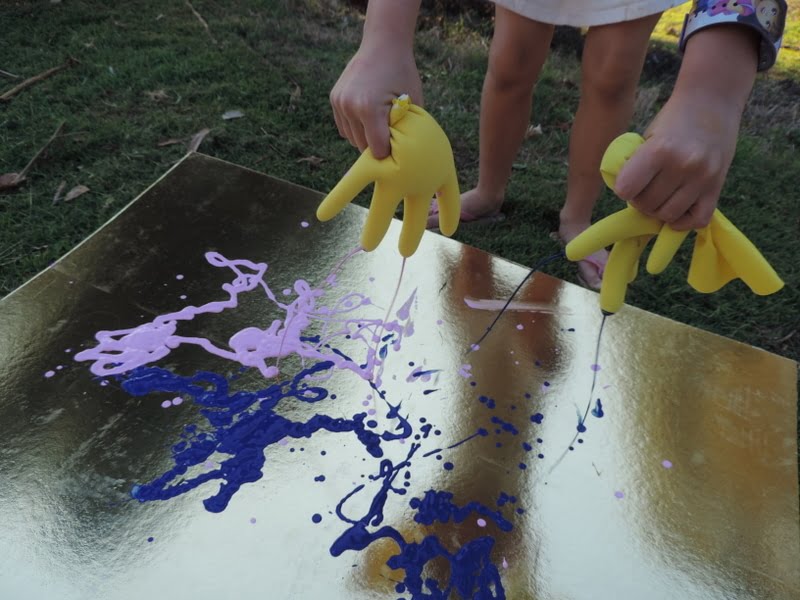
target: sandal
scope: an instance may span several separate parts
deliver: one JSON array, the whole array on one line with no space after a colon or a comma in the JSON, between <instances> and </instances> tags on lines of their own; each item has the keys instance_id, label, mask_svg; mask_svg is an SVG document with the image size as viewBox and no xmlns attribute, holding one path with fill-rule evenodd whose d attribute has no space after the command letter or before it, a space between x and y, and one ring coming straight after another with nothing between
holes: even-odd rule
<instances>
[{"instance_id":1,"label":"sandal","mask_svg":"<svg viewBox=\"0 0 800 600\"><path fill-rule=\"evenodd\" d=\"M504 221L506 217L499 209L491 213L482 215L475 215L467 211L462 209L460 213L459 219L461 223L470 223L474 224L481 223L489 224L494 223L498 223ZM432 200L428 215L428 220L427 229L438 229L438 219L439 211L436 199Z\"/></svg>"}]
</instances>

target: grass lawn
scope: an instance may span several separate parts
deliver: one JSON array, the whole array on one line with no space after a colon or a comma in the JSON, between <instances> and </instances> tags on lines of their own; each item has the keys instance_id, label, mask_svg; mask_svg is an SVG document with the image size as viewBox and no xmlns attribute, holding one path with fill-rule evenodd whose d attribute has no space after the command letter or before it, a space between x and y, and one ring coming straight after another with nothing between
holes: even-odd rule
<instances>
[{"instance_id":1,"label":"grass lawn","mask_svg":"<svg viewBox=\"0 0 800 600\"><path fill-rule=\"evenodd\" d=\"M328 103L328 92L359 41L361 14L332 0L191 0L207 29L186 2L65 0L59 3L5 0L0 6L0 68L24 79L64 62L69 55L81 61L0 105L0 174L20 170L63 120L65 131L30 172L28 181L16 190L0 195L0 295L9 292L90 234L183 155L186 143L159 145L166 140L187 138L206 127L211 130L200 151L323 191L330 189L357 154L337 134ZM800 171L798 107L800 103L800 10L794 8L781 63L769 76L760 78L747 114L738 151L721 203L727 215L760 247L789 285L780 294L759 299L737 282L710 296L698 295L686 285L686 254L665 274L657 278L642 275L629 292L629 303L800 360L800 267ZM547 234L556 228L558 212L565 193L567 130L577 105L579 67L573 51L564 50L553 54L538 88L533 123L542 125L543 135L527 140L519 155L506 206L510 219L498 226L462 228L458 239L528 266L555 248ZM476 183L479 99L486 61L490 23L475 16L426 20L418 37L418 61L425 80L428 107L452 138L463 189ZM635 127L641 130L668 95L676 60L672 52L682 17L681 9L664 16L641 87ZM69 202L52 203L62 181L67 191L80 183L91 191ZM599 216L620 207L609 195L598 205ZM567 264L551 272L574 281L573 269ZM240 109L244 118L223 121L223 112ZM0 93L19 81L0 76Z\"/></svg>"}]
</instances>

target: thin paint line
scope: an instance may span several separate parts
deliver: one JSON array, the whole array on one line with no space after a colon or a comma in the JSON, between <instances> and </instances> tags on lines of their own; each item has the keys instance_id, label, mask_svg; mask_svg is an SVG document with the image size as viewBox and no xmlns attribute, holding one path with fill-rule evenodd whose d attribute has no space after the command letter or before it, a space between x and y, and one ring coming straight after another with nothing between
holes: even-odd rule
<instances>
[{"instance_id":1,"label":"thin paint line","mask_svg":"<svg viewBox=\"0 0 800 600\"><path fill-rule=\"evenodd\" d=\"M381 338L385 329L385 325L390 316L396 302L402 282L407 259L403 256L401 268L396 287L388 309L385 316L380 325L378 332L376 346L374 351L375 363L380 356L379 353L380 350Z\"/></svg>"},{"instance_id":2,"label":"thin paint line","mask_svg":"<svg viewBox=\"0 0 800 600\"><path fill-rule=\"evenodd\" d=\"M544 259L534 266L516 288L506 302L484 333L472 346L480 345L492 330L502 316L506 311L513 300L525 284L535 273L548 264L560 258L566 257L564 251L562 251ZM470 349L467 353L471 351Z\"/></svg>"},{"instance_id":3,"label":"thin paint line","mask_svg":"<svg viewBox=\"0 0 800 600\"><path fill-rule=\"evenodd\" d=\"M592 385L590 390L588 403L582 419L579 422L579 426L583 424L588 416L589 411L590 411L599 369L593 369ZM599 331L596 346L593 365L598 365L599 354L604 326L609 315L604 312ZM577 430L571 442L546 474L550 475L553 471L560 463L569 452L569 448L573 446L581 432Z\"/></svg>"}]
</instances>

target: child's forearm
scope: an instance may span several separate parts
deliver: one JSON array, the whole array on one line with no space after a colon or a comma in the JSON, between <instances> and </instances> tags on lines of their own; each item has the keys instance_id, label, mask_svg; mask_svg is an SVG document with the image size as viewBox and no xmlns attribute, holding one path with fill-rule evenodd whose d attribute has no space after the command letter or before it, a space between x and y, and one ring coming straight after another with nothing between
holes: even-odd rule
<instances>
[{"instance_id":1,"label":"child's forearm","mask_svg":"<svg viewBox=\"0 0 800 600\"><path fill-rule=\"evenodd\" d=\"M371 50L381 50L386 52L399 51L411 51L414 46L414 33L417 27L417 20L421 0L371 0L367 6L367 19L364 25L364 35L361 41L361 47Z\"/></svg>"},{"instance_id":2,"label":"child's forearm","mask_svg":"<svg viewBox=\"0 0 800 600\"><path fill-rule=\"evenodd\" d=\"M369 50L390 52L403 51L412 51L417 18L422 0L369 0L361 47Z\"/></svg>"},{"instance_id":3,"label":"child's forearm","mask_svg":"<svg viewBox=\"0 0 800 600\"><path fill-rule=\"evenodd\" d=\"M752 89L757 74L759 45L759 36L751 29L733 24L726 24L705 29L696 33L687 41L685 53L675 89L676 94L691 94L702 98L711 105L726 105L737 109L740 115L744 109Z\"/></svg>"}]
</instances>

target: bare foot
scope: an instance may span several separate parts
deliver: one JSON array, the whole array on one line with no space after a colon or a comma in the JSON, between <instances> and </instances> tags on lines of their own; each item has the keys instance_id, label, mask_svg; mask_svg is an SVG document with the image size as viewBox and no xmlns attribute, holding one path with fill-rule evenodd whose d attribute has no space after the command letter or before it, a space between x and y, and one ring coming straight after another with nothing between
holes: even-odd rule
<instances>
[{"instance_id":1,"label":"bare foot","mask_svg":"<svg viewBox=\"0 0 800 600\"><path fill-rule=\"evenodd\" d=\"M465 222L477 221L489 218L500 217L500 212L504 199L503 194L493 197L492 195L480 193L477 187L466 192L461 195L461 210L460 221ZM433 204L428 217L427 228L438 228L439 224L438 208Z\"/></svg>"},{"instance_id":2,"label":"bare foot","mask_svg":"<svg viewBox=\"0 0 800 600\"><path fill-rule=\"evenodd\" d=\"M578 262L578 270L579 278L585 286L596 290L600 289L602 282L602 275L608 260L608 252L604 249L598 251ZM559 237L565 245L589 227L590 223L583 223L566 221L562 218L559 230Z\"/></svg>"}]
</instances>

